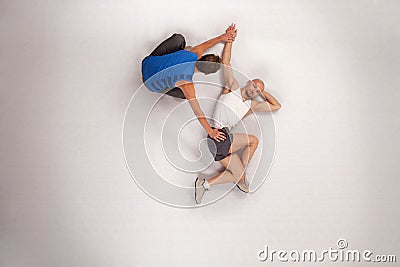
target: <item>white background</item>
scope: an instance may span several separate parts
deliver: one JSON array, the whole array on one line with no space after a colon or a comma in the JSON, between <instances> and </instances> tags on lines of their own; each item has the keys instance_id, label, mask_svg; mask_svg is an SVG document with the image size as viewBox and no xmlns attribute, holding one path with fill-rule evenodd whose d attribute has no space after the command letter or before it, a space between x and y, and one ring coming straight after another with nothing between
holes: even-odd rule
<instances>
[{"instance_id":1,"label":"white background","mask_svg":"<svg viewBox=\"0 0 400 267\"><path fill-rule=\"evenodd\" d=\"M1 1L0 6L0 251L0 266L260 266L268 264L257 261L257 252L267 245L272 249L321 250L336 247L337 238L346 238L350 249L369 249L378 254L394 254L399 252L399 154L400 150L399 87L400 5L397 1L88 1ZM184 35L191 46L221 33L230 22L238 23L239 34L235 44L232 64L245 73L266 80L271 93L281 101L283 107L276 115L276 158L268 179L257 193L245 197L236 191L213 205L198 209L176 209L161 204L148 197L134 183L124 163L121 138L123 114L133 93L140 84L140 61L163 39L176 31Z\"/></svg>"}]
</instances>

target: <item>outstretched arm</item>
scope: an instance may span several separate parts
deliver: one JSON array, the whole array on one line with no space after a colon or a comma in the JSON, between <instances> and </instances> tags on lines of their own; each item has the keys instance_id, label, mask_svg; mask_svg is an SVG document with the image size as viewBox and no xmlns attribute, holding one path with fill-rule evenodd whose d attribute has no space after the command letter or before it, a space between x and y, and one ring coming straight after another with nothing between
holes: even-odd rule
<instances>
[{"instance_id":1,"label":"outstretched arm","mask_svg":"<svg viewBox=\"0 0 400 267\"><path fill-rule=\"evenodd\" d=\"M219 129L212 129L207 120L207 119L202 110L197 99L196 100L195 89L193 83L187 83L179 85L179 88L181 88L193 111L200 123L205 130L210 136L212 138L219 142L220 141L222 141L226 139L226 137L223 132L219 131L217 130Z\"/></svg>"},{"instance_id":2,"label":"outstretched arm","mask_svg":"<svg viewBox=\"0 0 400 267\"><path fill-rule=\"evenodd\" d=\"M232 23L226 30L225 32L230 35L232 39L233 37L233 40L229 41L226 42L224 46L222 57L222 63L226 65L230 65L231 55L232 44L237 35L237 32L236 25Z\"/></svg>"},{"instance_id":3,"label":"outstretched arm","mask_svg":"<svg viewBox=\"0 0 400 267\"><path fill-rule=\"evenodd\" d=\"M224 84L222 94L226 94L230 92L232 90L236 90L239 86L238 82L237 81L234 77L230 61L232 44L231 42L229 43L225 43L225 44L222 56L222 65Z\"/></svg>"},{"instance_id":4,"label":"outstretched arm","mask_svg":"<svg viewBox=\"0 0 400 267\"><path fill-rule=\"evenodd\" d=\"M232 47L233 41L231 42L227 42L225 43L222 55L222 64L224 83L222 94L226 94L233 90L238 89L239 85L237 81L234 77L230 62L231 58ZM232 23L226 30L227 34L229 32L233 34L234 37L236 37L237 33L236 25Z\"/></svg>"},{"instance_id":5,"label":"outstretched arm","mask_svg":"<svg viewBox=\"0 0 400 267\"><path fill-rule=\"evenodd\" d=\"M205 51L214 46L218 43L221 42L226 42L234 40L233 33L226 33L228 32L225 33L220 35L207 41L200 44L191 49L191 52L195 52L197 55L199 59Z\"/></svg>"}]
</instances>

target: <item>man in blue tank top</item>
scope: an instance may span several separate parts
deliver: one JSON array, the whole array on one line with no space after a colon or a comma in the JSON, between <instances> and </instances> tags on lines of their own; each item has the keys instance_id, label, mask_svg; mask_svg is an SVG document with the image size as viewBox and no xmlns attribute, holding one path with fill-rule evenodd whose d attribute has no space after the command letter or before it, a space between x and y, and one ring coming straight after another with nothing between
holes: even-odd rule
<instances>
[{"instance_id":1,"label":"man in blue tank top","mask_svg":"<svg viewBox=\"0 0 400 267\"><path fill-rule=\"evenodd\" d=\"M226 139L225 134L217 129L213 129L209 124L196 98L195 89L192 79L194 72L198 71L207 74L214 73L220 69L220 64L221 60L219 56L212 54L202 55L205 51L220 42L232 42L236 36L236 32L228 29L224 33L201 44L194 47L189 51L185 50L186 42L184 38L181 34L174 34L157 46L151 54L143 59L142 64L142 77L145 84L148 89L153 92L162 93L175 97L188 100L191 107L199 121L210 137L219 142Z\"/></svg>"}]
</instances>

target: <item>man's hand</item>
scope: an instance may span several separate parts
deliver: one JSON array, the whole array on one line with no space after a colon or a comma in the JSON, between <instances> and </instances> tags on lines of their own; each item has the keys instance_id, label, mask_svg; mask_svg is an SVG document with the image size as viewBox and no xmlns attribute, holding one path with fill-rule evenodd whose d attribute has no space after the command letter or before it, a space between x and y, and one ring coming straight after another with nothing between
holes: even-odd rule
<instances>
[{"instance_id":1,"label":"man's hand","mask_svg":"<svg viewBox=\"0 0 400 267\"><path fill-rule=\"evenodd\" d=\"M224 141L226 138L225 134L217 128L213 129L212 130L212 131L208 133L210 137L217 141L217 142Z\"/></svg>"},{"instance_id":2,"label":"man's hand","mask_svg":"<svg viewBox=\"0 0 400 267\"><path fill-rule=\"evenodd\" d=\"M234 41L236 36L235 37L234 33L225 33L220 36L220 37L223 42L228 42L230 43Z\"/></svg>"},{"instance_id":3,"label":"man's hand","mask_svg":"<svg viewBox=\"0 0 400 267\"><path fill-rule=\"evenodd\" d=\"M232 23L225 31L226 35L227 33L229 37L230 37L228 41L226 42L233 42L235 39L237 35L237 33L236 24Z\"/></svg>"},{"instance_id":4,"label":"man's hand","mask_svg":"<svg viewBox=\"0 0 400 267\"><path fill-rule=\"evenodd\" d=\"M230 43L234 41L237 35L237 32L236 25L232 23L225 31L225 33L221 35L222 39L224 42L228 42Z\"/></svg>"}]
</instances>

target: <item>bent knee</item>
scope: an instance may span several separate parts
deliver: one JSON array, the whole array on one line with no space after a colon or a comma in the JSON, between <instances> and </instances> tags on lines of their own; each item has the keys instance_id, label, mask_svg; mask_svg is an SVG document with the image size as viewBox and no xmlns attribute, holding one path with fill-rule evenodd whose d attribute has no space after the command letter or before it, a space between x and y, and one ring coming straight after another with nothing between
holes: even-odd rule
<instances>
[{"instance_id":1,"label":"bent knee","mask_svg":"<svg viewBox=\"0 0 400 267\"><path fill-rule=\"evenodd\" d=\"M172 36L176 41L183 42L185 41L185 39L183 35L178 33L174 33Z\"/></svg>"},{"instance_id":2,"label":"bent knee","mask_svg":"<svg viewBox=\"0 0 400 267\"><path fill-rule=\"evenodd\" d=\"M258 146L259 142L259 141L258 137L257 137L253 135L249 135L249 144L254 146Z\"/></svg>"}]
</instances>

